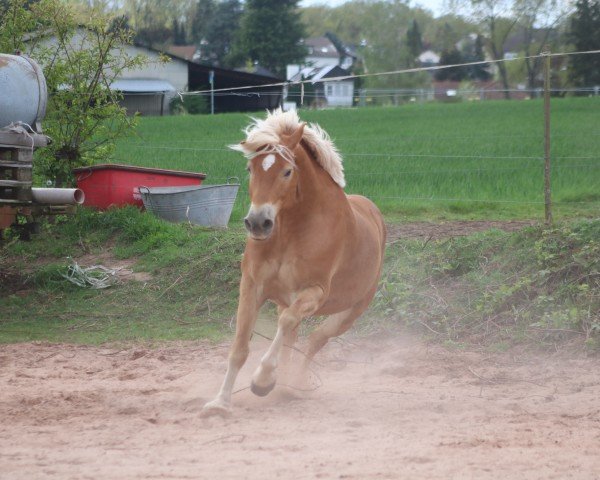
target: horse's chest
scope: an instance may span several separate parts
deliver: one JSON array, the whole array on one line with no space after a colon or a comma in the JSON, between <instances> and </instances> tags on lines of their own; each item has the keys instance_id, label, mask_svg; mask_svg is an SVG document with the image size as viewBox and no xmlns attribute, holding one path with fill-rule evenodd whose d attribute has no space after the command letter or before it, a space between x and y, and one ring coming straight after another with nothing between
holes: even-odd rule
<instances>
[{"instance_id":1,"label":"horse's chest","mask_svg":"<svg viewBox=\"0 0 600 480\"><path fill-rule=\"evenodd\" d=\"M284 303L288 303L294 293L303 288L302 271L294 262L287 262L267 261L255 266L254 279L260 286L266 298Z\"/></svg>"}]
</instances>

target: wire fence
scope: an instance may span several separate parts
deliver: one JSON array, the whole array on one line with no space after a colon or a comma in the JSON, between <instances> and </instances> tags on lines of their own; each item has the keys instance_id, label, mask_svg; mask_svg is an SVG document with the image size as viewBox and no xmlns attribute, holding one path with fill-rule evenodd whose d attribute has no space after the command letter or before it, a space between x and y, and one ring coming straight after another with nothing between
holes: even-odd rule
<instances>
[{"instance_id":1,"label":"wire fence","mask_svg":"<svg viewBox=\"0 0 600 480\"><path fill-rule=\"evenodd\" d=\"M373 77L393 76L412 73L429 72L473 66L484 66L528 60L537 59L542 59L558 57L568 57L576 55L590 55L600 53L600 50L590 50L586 51L559 52L557 53L545 52L535 55L497 59L493 59L446 65L424 66L412 68L399 69L390 71L365 73L363 74L351 74L332 77L327 78L327 81L336 81L353 80L362 78ZM212 95L220 93L246 93L256 89L255 85L233 87L179 92L180 96L189 95ZM290 80L261 85L260 88L271 87L286 87L298 85L300 86L313 83L313 80L303 80Z\"/></svg>"},{"instance_id":2,"label":"wire fence","mask_svg":"<svg viewBox=\"0 0 600 480\"><path fill-rule=\"evenodd\" d=\"M422 154L402 153L398 154L375 152L362 152L360 153L345 153L343 157L364 157L387 158L451 159L462 160L464 159L485 160L543 160L544 156L493 155L479 154L481 155L465 154ZM211 148L181 147L165 145L131 144L136 148L141 149L204 153L205 152L232 152L227 148ZM600 160L600 156L568 156L558 155L552 157L557 160ZM470 139L476 137L466 137ZM540 138L538 136L533 138Z\"/></svg>"},{"instance_id":3,"label":"wire fence","mask_svg":"<svg viewBox=\"0 0 600 480\"><path fill-rule=\"evenodd\" d=\"M373 134L370 148L361 149L362 137L341 135L333 138L345 158L346 177L356 180L370 192L363 192L378 202L444 202L546 206L548 201L542 199L542 173L548 158L542 145L550 140L541 133L506 131L501 130L495 134L459 133L461 129L453 129L451 133L431 132L420 134ZM569 143L565 149L552 156L553 168L560 180L562 173L571 175L569 188L577 189L577 182L586 182L587 191L582 195L565 196L554 204L600 205L600 153L600 114L596 120L586 125L584 130L575 125L552 133L551 137ZM137 142L130 146L145 152L144 157L150 157L154 151L157 156L177 157L191 163L197 158L208 154L224 158L237 155L225 146L236 141L227 135L217 135L209 138L180 140L176 138L157 144ZM511 182L517 175L531 177L531 185L539 185L536 193L528 196L519 191L514 197L496 195L494 188L496 181ZM437 96L434 89L364 89L358 97L379 99L420 95L424 98ZM552 88L547 84L544 89L510 89L511 93L520 92L532 98L552 94L581 94L596 97L600 96L600 87L572 88ZM466 64L401 70L371 74L336 77L327 81L351 79L367 76L395 75L494 62L471 62ZM262 95L248 87L180 92L181 95ZM507 93L506 89L480 89L468 87L454 91L453 96L465 97ZM447 189L438 189L440 179L461 177L466 187L459 196ZM213 183L225 182L228 177L236 174L242 178L240 193L244 197L243 204L247 204L247 184L243 175L237 171L209 177ZM402 193L401 187L407 184L407 179L427 176L422 195L415 191ZM489 193L486 199L468 194L469 187L485 180ZM599 54L600 50L594 51L536 55L528 58ZM412 141L421 143L418 152L406 151L401 153L384 150L401 150ZM524 152L509 153L508 146L527 142L527 148L518 148ZM288 87L293 84L305 84L310 81L284 82L267 86ZM396 190L377 189L385 181L398 186ZM487 147L479 152L473 151L474 139ZM449 140L456 142L444 152L440 145ZM306 94L306 99L315 98L316 94ZM541 112L537 118L542 125L543 116ZM524 60L522 57L503 61ZM377 160L367 164L361 160ZM115 159L127 163L127 158Z\"/></svg>"},{"instance_id":4,"label":"wire fence","mask_svg":"<svg viewBox=\"0 0 600 480\"><path fill-rule=\"evenodd\" d=\"M436 166L429 169L402 169L388 168L384 170L372 169L367 172L363 171L358 172L346 167L345 175L352 184L352 179L361 178L366 179L378 177L388 180L401 177L406 178L418 176L454 176L469 180L477 181L477 176L482 174L494 178L507 174L522 174L529 171L532 175L539 175L543 165L544 156L497 156L475 155L441 155L413 154L391 155L372 153L361 153L359 154L345 154L344 157L362 157L413 158L438 160L446 158L457 160L466 158L472 160L489 160L498 159L526 161L526 164L522 164L516 167L492 167L478 166L471 168L440 168ZM472 198L456 196L441 196L433 195L425 196L380 194L371 192L367 195L374 200L384 200L430 202L461 202L491 204L501 204L544 205L544 200L537 200L490 198ZM581 156L556 156L554 160L565 160L572 163L554 165L553 170L558 174L563 171L585 171L597 179L598 195L588 199L580 200L556 201L557 205L590 204L600 204L600 161L596 163L581 163L576 160L586 159L600 160L600 157ZM144 145L145 149L192 152L206 152L206 149L182 148L163 146L154 146ZM241 176L240 195L248 195L248 176ZM209 176L211 183L225 183L231 178L230 174L222 176ZM225 149L207 149L211 152L217 151L234 155L240 155ZM127 163L128 159L116 157L115 162ZM247 203L249 199L242 199L242 203Z\"/></svg>"}]
</instances>

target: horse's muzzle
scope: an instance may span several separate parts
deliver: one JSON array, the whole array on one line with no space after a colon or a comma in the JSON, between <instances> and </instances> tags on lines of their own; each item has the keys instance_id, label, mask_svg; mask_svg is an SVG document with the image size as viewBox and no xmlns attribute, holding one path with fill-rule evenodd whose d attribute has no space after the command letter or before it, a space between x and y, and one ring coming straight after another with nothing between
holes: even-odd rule
<instances>
[{"instance_id":1,"label":"horse's muzzle","mask_svg":"<svg viewBox=\"0 0 600 480\"><path fill-rule=\"evenodd\" d=\"M265 240L271 235L274 225L274 219L272 215L272 209L259 209L255 211L251 210L244 220L245 227L252 237L257 240Z\"/></svg>"}]
</instances>

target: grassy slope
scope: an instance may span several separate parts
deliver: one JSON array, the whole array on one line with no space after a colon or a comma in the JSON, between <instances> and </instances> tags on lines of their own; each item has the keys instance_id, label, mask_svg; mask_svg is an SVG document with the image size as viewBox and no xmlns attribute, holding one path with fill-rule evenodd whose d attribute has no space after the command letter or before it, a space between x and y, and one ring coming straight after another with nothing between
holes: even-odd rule
<instances>
[{"instance_id":1,"label":"grassy slope","mask_svg":"<svg viewBox=\"0 0 600 480\"><path fill-rule=\"evenodd\" d=\"M386 263L380 289L372 309L374 316L384 323L414 326L449 342L473 341L500 346L521 341L552 344L558 340L575 336L594 348L600 348L600 219L580 221L551 228L531 227L514 234L495 230L466 237L459 237L428 244L420 242L400 242L388 247Z\"/></svg>"},{"instance_id":2,"label":"grassy slope","mask_svg":"<svg viewBox=\"0 0 600 480\"><path fill-rule=\"evenodd\" d=\"M228 328L229 321L235 310L239 277L239 263L244 237L240 231L213 231L165 223L132 207L99 213L84 209L61 225L50 228L30 242L16 242L0 256L0 267L3 262L11 267L0 268L17 284L22 284L20 293L13 294L0 284L0 342L43 339L62 341L101 343L106 341L168 339L221 338ZM106 249L118 258L136 257L135 271L149 272L153 277L147 282L128 282L102 290L83 289L62 278L71 262L69 256L76 258L84 254L101 253Z\"/></svg>"},{"instance_id":3,"label":"grassy slope","mask_svg":"<svg viewBox=\"0 0 600 480\"><path fill-rule=\"evenodd\" d=\"M23 272L32 261L45 263L44 267L29 268L31 274L22 276L20 292L0 292L0 342L43 340L93 343L136 340L164 340L206 338L218 339L229 333L229 326L236 307L240 256L243 246L243 234L240 230L212 231L181 225L167 225L134 209L122 209L101 213L83 211L60 226L53 227L30 243L16 243L3 251L0 259L13 267L3 270L9 273ZM574 335L597 348L600 332L600 220L586 220L548 230L539 227L512 234L497 231L461 238L424 243L412 240L401 240L388 247L381 287L369 312L358 327L367 330L408 326L453 343L473 341L497 346L522 341L547 342ZM74 286L62 277L69 263L65 256L101 251L108 243L116 256L138 258L136 269L152 273L152 279L145 283L131 282L98 291Z\"/></svg>"},{"instance_id":4,"label":"grassy slope","mask_svg":"<svg viewBox=\"0 0 600 480\"><path fill-rule=\"evenodd\" d=\"M542 105L541 101L503 102L407 105L400 107L313 111L300 112L303 119L321 124L330 134L344 156L349 192L364 194L374 199L390 218L542 218L543 126ZM243 139L241 131L249 122L248 116L239 114L141 119L138 138L125 139L118 145L115 162L207 172L211 183L221 183L231 176L246 180L245 163L239 154L227 150L225 146ZM553 192L558 217L594 213L600 205L600 132L598 118L599 98L570 98L553 100L552 113ZM238 220L248 207L243 189L234 211L233 220Z\"/></svg>"}]
</instances>

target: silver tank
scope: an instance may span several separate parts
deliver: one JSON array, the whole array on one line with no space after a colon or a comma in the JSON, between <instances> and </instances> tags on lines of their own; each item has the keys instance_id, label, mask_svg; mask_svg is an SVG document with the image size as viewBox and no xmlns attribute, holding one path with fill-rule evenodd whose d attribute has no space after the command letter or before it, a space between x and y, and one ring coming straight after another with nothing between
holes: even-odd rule
<instances>
[{"instance_id":1,"label":"silver tank","mask_svg":"<svg viewBox=\"0 0 600 480\"><path fill-rule=\"evenodd\" d=\"M47 100L47 90L45 78L41 69L35 61L25 56L4 54L0 53L0 128L3 128L14 122L20 121L27 124L36 129L36 123L41 121L45 116Z\"/></svg>"}]
</instances>

